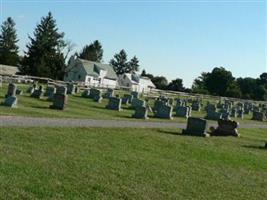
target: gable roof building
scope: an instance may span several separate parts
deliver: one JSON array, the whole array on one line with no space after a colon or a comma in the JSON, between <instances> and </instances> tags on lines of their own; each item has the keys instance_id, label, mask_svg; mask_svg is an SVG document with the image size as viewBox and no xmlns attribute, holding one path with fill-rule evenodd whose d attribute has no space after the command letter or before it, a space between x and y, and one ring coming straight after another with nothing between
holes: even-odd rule
<instances>
[{"instance_id":1,"label":"gable roof building","mask_svg":"<svg viewBox=\"0 0 267 200\"><path fill-rule=\"evenodd\" d=\"M68 66L64 77L64 81L66 81L83 82L85 85L90 86L102 87L115 88L117 85L117 80L118 78L112 66L105 64L95 62L81 59L72 57Z\"/></svg>"},{"instance_id":2,"label":"gable roof building","mask_svg":"<svg viewBox=\"0 0 267 200\"><path fill-rule=\"evenodd\" d=\"M127 87L131 89L132 91L143 92L149 92L152 88L156 88L155 86L149 78L147 77L142 76L138 74L137 74L126 73L119 76L119 80L118 81L120 86Z\"/></svg>"}]
</instances>

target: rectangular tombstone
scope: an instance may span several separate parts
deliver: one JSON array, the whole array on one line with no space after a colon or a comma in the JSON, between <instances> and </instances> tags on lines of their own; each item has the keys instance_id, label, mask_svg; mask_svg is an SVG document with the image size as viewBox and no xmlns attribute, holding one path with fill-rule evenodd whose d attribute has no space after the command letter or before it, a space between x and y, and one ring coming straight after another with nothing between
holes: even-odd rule
<instances>
[{"instance_id":1,"label":"rectangular tombstone","mask_svg":"<svg viewBox=\"0 0 267 200\"><path fill-rule=\"evenodd\" d=\"M191 106L192 110L196 111L200 111L201 109L201 103L197 101L193 101Z\"/></svg>"},{"instance_id":2,"label":"rectangular tombstone","mask_svg":"<svg viewBox=\"0 0 267 200\"><path fill-rule=\"evenodd\" d=\"M228 112L224 112L220 114L222 114L222 117L221 118L225 120L230 120L230 113Z\"/></svg>"},{"instance_id":3,"label":"rectangular tombstone","mask_svg":"<svg viewBox=\"0 0 267 200\"><path fill-rule=\"evenodd\" d=\"M27 90L26 89L26 93L28 93L32 94L36 88L37 87L36 84L32 84L34 85L29 86Z\"/></svg>"},{"instance_id":4,"label":"rectangular tombstone","mask_svg":"<svg viewBox=\"0 0 267 200\"><path fill-rule=\"evenodd\" d=\"M185 101L181 99L176 99L176 107L185 106Z\"/></svg>"},{"instance_id":5,"label":"rectangular tombstone","mask_svg":"<svg viewBox=\"0 0 267 200\"><path fill-rule=\"evenodd\" d=\"M100 90L100 93L97 94L93 97L93 101L100 103L101 103L103 98L102 99L102 94Z\"/></svg>"},{"instance_id":6,"label":"rectangular tombstone","mask_svg":"<svg viewBox=\"0 0 267 200\"><path fill-rule=\"evenodd\" d=\"M5 96L6 98L12 96L16 96L16 94L17 86L13 83L9 83L7 93Z\"/></svg>"},{"instance_id":7,"label":"rectangular tombstone","mask_svg":"<svg viewBox=\"0 0 267 200\"><path fill-rule=\"evenodd\" d=\"M67 88L64 86L57 86L56 89L56 94L60 94L67 95Z\"/></svg>"},{"instance_id":8,"label":"rectangular tombstone","mask_svg":"<svg viewBox=\"0 0 267 200\"><path fill-rule=\"evenodd\" d=\"M67 86L67 94L75 94L76 90L76 85L72 84L73 83L68 83Z\"/></svg>"},{"instance_id":9,"label":"rectangular tombstone","mask_svg":"<svg viewBox=\"0 0 267 200\"><path fill-rule=\"evenodd\" d=\"M230 113L230 117L236 118L237 116L237 110L234 108L232 108Z\"/></svg>"},{"instance_id":10,"label":"rectangular tombstone","mask_svg":"<svg viewBox=\"0 0 267 200\"><path fill-rule=\"evenodd\" d=\"M35 89L33 93L32 92L31 97L40 99L41 98L43 97L44 92L42 86L41 87L40 85L38 90Z\"/></svg>"},{"instance_id":11,"label":"rectangular tombstone","mask_svg":"<svg viewBox=\"0 0 267 200\"><path fill-rule=\"evenodd\" d=\"M130 103L131 104L133 97L133 95L125 94L124 95L122 98L122 104L126 104L126 105Z\"/></svg>"},{"instance_id":12,"label":"rectangular tombstone","mask_svg":"<svg viewBox=\"0 0 267 200\"><path fill-rule=\"evenodd\" d=\"M169 119L173 119L172 115L173 107L169 105L161 104L160 104L155 113L155 117L160 118Z\"/></svg>"},{"instance_id":13,"label":"rectangular tombstone","mask_svg":"<svg viewBox=\"0 0 267 200\"><path fill-rule=\"evenodd\" d=\"M148 119L148 108L145 106L140 106L142 107L137 107L135 108L135 112L132 116L133 118L142 119Z\"/></svg>"},{"instance_id":14,"label":"rectangular tombstone","mask_svg":"<svg viewBox=\"0 0 267 200\"><path fill-rule=\"evenodd\" d=\"M139 98L140 96L140 94L138 92L134 91L132 91L131 94L133 97L134 98Z\"/></svg>"},{"instance_id":15,"label":"rectangular tombstone","mask_svg":"<svg viewBox=\"0 0 267 200\"><path fill-rule=\"evenodd\" d=\"M56 92L56 88L53 86L49 86L46 88L46 92L45 90L44 96L47 96L49 101L52 101L53 99L53 97Z\"/></svg>"},{"instance_id":16,"label":"rectangular tombstone","mask_svg":"<svg viewBox=\"0 0 267 200\"><path fill-rule=\"evenodd\" d=\"M205 109L207 112L216 112L217 110L217 108L215 104L208 104Z\"/></svg>"},{"instance_id":17,"label":"rectangular tombstone","mask_svg":"<svg viewBox=\"0 0 267 200\"><path fill-rule=\"evenodd\" d=\"M81 96L85 98L89 98L90 96L90 89L87 89L83 91L81 95Z\"/></svg>"},{"instance_id":18,"label":"rectangular tombstone","mask_svg":"<svg viewBox=\"0 0 267 200\"><path fill-rule=\"evenodd\" d=\"M109 98L114 96L114 90L109 88L108 88L106 93L104 94L104 98Z\"/></svg>"},{"instance_id":19,"label":"rectangular tombstone","mask_svg":"<svg viewBox=\"0 0 267 200\"><path fill-rule=\"evenodd\" d=\"M193 117L189 117L187 121L187 128L182 130L182 134L197 136L200 136L207 137L210 135L206 132L207 128L207 120L199 118Z\"/></svg>"},{"instance_id":20,"label":"rectangular tombstone","mask_svg":"<svg viewBox=\"0 0 267 200\"><path fill-rule=\"evenodd\" d=\"M122 110L121 107L121 100L122 102L121 98L111 97L109 99L108 105L106 107L107 109L120 111Z\"/></svg>"},{"instance_id":21,"label":"rectangular tombstone","mask_svg":"<svg viewBox=\"0 0 267 200\"><path fill-rule=\"evenodd\" d=\"M49 106L51 107L49 108L53 109L64 110L66 107L68 99L68 97L66 93L67 92L67 88L63 86L59 86L58 88L57 86L56 92L53 96L53 104Z\"/></svg>"},{"instance_id":22,"label":"rectangular tombstone","mask_svg":"<svg viewBox=\"0 0 267 200\"><path fill-rule=\"evenodd\" d=\"M89 98L95 99L93 98L96 96L102 95L102 91L98 89L92 88L90 90Z\"/></svg>"},{"instance_id":23,"label":"rectangular tombstone","mask_svg":"<svg viewBox=\"0 0 267 200\"><path fill-rule=\"evenodd\" d=\"M20 89L16 89L16 95L22 95L23 93L24 92Z\"/></svg>"},{"instance_id":24,"label":"rectangular tombstone","mask_svg":"<svg viewBox=\"0 0 267 200\"><path fill-rule=\"evenodd\" d=\"M17 97L15 96L7 96L9 97L5 98L4 102L4 106L7 106L13 108L17 107Z\"/></svg>"},{"instance_id":25,"label":"rectangular tombstone","mask_svg":"<svg viewBox=\"0 0 267 200\"><path fill-rule=\"evenodd\" d=\"M253 113L252 120L263 121L267 118L266 117L264 113L262 112L254 111Z\"/></svg>"},{"instance_id":26,"label":"rectangular tombstone","mask_svg":"<svg viewBox=\"0 0 267 200\"><path fill-rule=\"evenodd\" d=\"M237 113L237 118L243 119L244 115L244 111L242 110L238 110Z\"/></svg>"},{"instance_id":27,"label":"rectangular tombstone","mask_svg":"<svg viewBox=\"0 0 267 200\"><path fill-rule=\"evenodd\" d=\"M137 107L139 107L146 106L146 102L143 100L137 98L133 98L131 103L131 107L135 109Z\"/></svg>"},{"instance_id":28,"label":"rectangular tombstone","mask_svg":"<svg viewBox=\"0 0 267 200\"><path fill-rule=\"evenodd\" d=\"M222 113L212 111L208 111L207 114L208 115L204 118L211 120L217 120L222 119Z\"/></svg>"},{"instance_id":29,"label":"rectangular tombstone","mask_svg":"<svg viewBox=\"0 0 267 200\"><path fill-rule=\"evenodd\" d=\"M181 107L177 107L175 108L176 114L176 116L180 117L184 117L187 118L191 116L191 107L189 106L179 106Z\"/></svg>"}]
</instances>

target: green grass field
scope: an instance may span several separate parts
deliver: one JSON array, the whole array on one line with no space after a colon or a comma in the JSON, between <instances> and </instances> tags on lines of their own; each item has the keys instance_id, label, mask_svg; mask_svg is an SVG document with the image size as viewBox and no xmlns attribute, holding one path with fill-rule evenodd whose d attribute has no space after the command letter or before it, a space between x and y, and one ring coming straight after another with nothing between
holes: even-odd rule
<instances>
[{"instance_id":1,"label":"green grass field","mask_svg":"<svg viewBox=\"0 0 267 200\"><path fill-rule=\"evenodd\" d=\"M180 135L181 130L173 129L133 129L70 128L1 128L0 135L0 199L183 199L204 199L219 200L240 199L261 200L267 198L267 150L262 148L266 139L266 129L240 129L241 138L227 137L214 137L208 138L184 136Z\"/></svg>"},{"instance_id":2,"label":"green grass field","mask_svg":"<svg viewBox=\"0 0 267 200\"><path fill-rule=\"evenodd\" d=\"M27 87L26 85L18 84L18 88L22 89L25 94L18 96L18 108L10 108L0 105L0 115L6 115L36 117L62 118L80 118L103 119L107 119L134 120L138 120L131 117L135 110L130 109L129 106L123 106L123 111L119 112L117 111L107 110L105 107L109 100L105 99L100 103L93 102L91 99L82 98L80 94L74 95L69 95L69 99L67 108L63 111L49 109L49 107L52 103L46 100L46 96L42 99L37 99L31 98L29 94L25 93ZM186 122L185 118L174 117L174 120L168 120L153 118L153 113L150 113L150 117L149 121L157 121L180 122ZM267 122L263 122L251 121L251 115L245 115L245 120L235 119L241 123L256 123L259 124ZM0 102L3 102L7 89L6 83L0 90ZM205 117L205 111L197 112L193 111L191 116L200 117ZM150 105L153 106L153 101L150 101ZM123 92L119 91L121 97Z\"/></svg>"}]
</instances>

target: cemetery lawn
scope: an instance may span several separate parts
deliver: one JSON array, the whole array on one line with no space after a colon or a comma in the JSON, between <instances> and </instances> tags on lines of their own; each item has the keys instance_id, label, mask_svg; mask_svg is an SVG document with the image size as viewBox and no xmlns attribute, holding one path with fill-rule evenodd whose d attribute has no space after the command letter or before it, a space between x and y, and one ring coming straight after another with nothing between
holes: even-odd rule
<instances>
[{"instance_id":1,"label":"cemetery lawn","mask_svg":"<svg viewBox=\"0 0 267 200\"><path fill-rule=\"evenodd\" d=\"M207 138L184 136L180 135L181 129L152 129L118 128L114 129L96 128L1 128L0 135L0 199L183 199L203 199L207 200L220 199L265 199L267 195L267 150L262 148L267 138L265 129L240 129L241 138L227 137L215 137Z\"/></svg>"},{"instance_id":2,"label":"cemetery lawn","mask_svg":"<svg viewBox=\"0 0 267 200\"><path fill-rule=\"evenodd\" d=\"M46 100L46 96L41 99L36 99L31 97L26 92L28 86L23 84L17 84L18 88L23 90L24 93L21 95L17 95L18 99L18 108L11 108L0 105L0 116L14 116L37 117L60 118L78 118L97 119L130 120L145 121L142 119L135 119L131 117L135 110L129 108L131 106L122 105L123 110L119 112L106 109L105 107L109 101L107 99L103 99L102 103L97 103L90 99L85 98L81 97L81 94L73 95L69 95L67 108L64 111L51 109L48 107L53 103ZM177 122L186 123L187 120L184 118L174 116L175 112L173 112L174 119L172 120L153 118L153 113L149 114L150 119L147 121L156 121ZM244 120L236 119L238 121L242 124L243 123L258 124L267 123L267 122L262 122L249 120L253 117L246 114ZM1 89L0 87L0 102L3 102L7 90L7 86L5 83ZM197 117L203 117L207 114L203 110L199 112L192 110L192 116ZM153 101L150 101L150 105L153 106ZM119 92L122 97L122 91L119 91Z\"/></svg>"}]
</instances>

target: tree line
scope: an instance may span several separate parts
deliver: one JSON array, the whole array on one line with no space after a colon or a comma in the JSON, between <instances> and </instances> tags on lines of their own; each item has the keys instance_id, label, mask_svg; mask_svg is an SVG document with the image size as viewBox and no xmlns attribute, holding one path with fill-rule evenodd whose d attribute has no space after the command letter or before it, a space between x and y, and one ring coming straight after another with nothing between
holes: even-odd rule
<instances>
[{"instance_id":1,"label":"tree line","mask_svg":"<svg viewBox=\"0 0 267 200\"><path fill-rule=\"evenodd\" d=\"M29 42L26 46L26 50L23 56L19 56L18 40L14 21L10 16L5 20L1 26L0 35L0 63L19 67L21 74L25 74L35 76L48 77L53 79L62 80L66 71L69 54L73 49L74 46L71 42L64 39L64 33L59 31L56 22L50 11L47 16L42 17L39 23L34 29L33 36L29 36ZM191 88L185 88L183 84L183 80L179 78L175 79L170 82L163 76L154 76L143 69L141 76L149 77L158 89L198 93L203 94L207 94L230 97L259 100L267 100L267 72L263 73L257 78L234 78L231 72L222 67L216 67L210 72L203 72L199 77L195 79ZM138 58L135 56L128 60L127 52L123 48L110 60L109 64L113 67L115 72L119 75L125 73L137 73L140 67ZM77 52L74 54L79 58L96 62L103 63L103 55L104 51L101 43L97 39L90 44L85 45L79 53Z\"/></svg>"}]
</instances>

